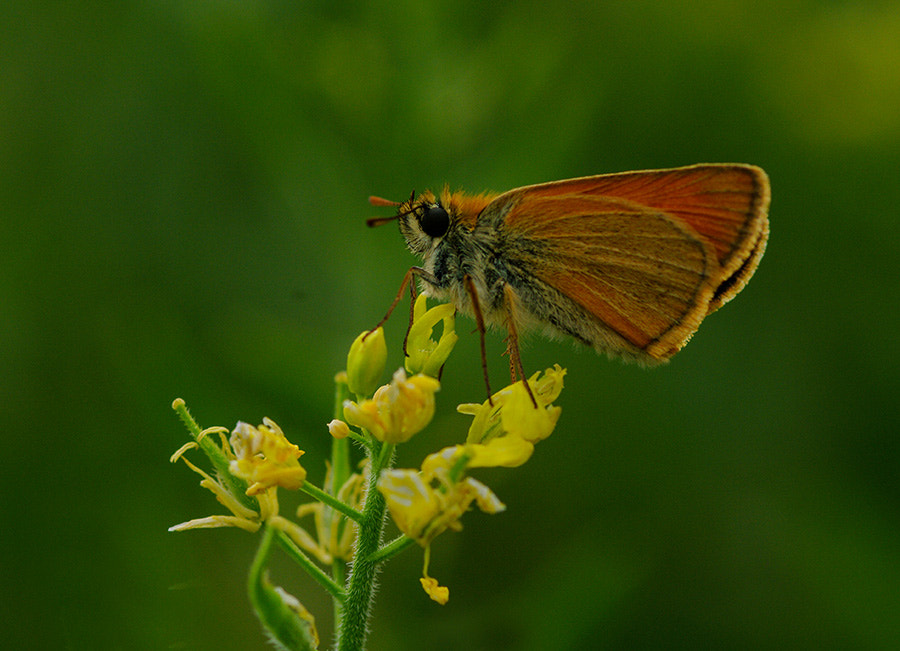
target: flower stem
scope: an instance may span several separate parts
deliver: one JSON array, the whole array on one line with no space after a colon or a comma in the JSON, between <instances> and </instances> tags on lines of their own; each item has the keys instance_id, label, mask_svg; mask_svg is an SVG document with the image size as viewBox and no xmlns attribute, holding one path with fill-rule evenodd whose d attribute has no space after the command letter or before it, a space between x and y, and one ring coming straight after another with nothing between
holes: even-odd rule
<instances>
[{"instance_id":1,"label":"flower stem","mask_svg":"<svg viewBox=\"0 0 900 651\"><path fill-rule=\"evenodd\" d=\"M343 588L336 583L311 560L290 538L283 530L277 529L277 541L284 551L296 562L318 583L327 591L329 592L336 601L341 602L346 598ZM267 529L273 529L275 528L267 525Z\"/></svg>"},{"instance_id":2,"label":"flower stem","mask_svg":"<svg viewBox=\"0 0 900 651\"><path fill-rule=\"evenodd\" d=\"M363 514L312 484L308 482L304 482L300 489L316 499L320 501L353 520L357 522L362 520Z\"/></svg>"},{"instance_id":3,"label":"flower stem","mask_svg":"<svg viewBox=\"0 0 900 651\"><path fill-rule=\"evenodd\" d=\"M216 470L221 482L242 505L257 512L261 509L257 498L245 494L248 487L247 482L232 474L229 469L230 460L209 435L203 435L213 432L227 432L226 428L220 427L203 430L190 413L183 399L177 398L172 402L172 407L195 440L199 448L208 458Z\"/></svg>"},{"instance_id":4,"label":"flower stem","mask_svg":"<svg viewBox=\"0 0 900 651\"><path fill-rule=\"evenodd\" d=\"M347 596L342 609L337 635L338 639L337 646L338 651L359 651L364 648L373 602L375 583L379 562L373 556L380 546L385 520L385 499L376 486L381 469L381 463L389 464L393 454L393 445L375 443L372 456L373 464L369 477L362 519L359 523L357 544L346 591Z\"/></svg>"},{"instance_id":5,"label":"flower stem","mask_svg":"<svg viewBox=\"0 0 900 651\"><path fill-rule=\"evenodd\" d=\"M338 492L350 476L350 452L348 440L334 438L332 442L331 464L332 468L332 482L325 487L329 495L333 500L338 501L336 497ZM335 378L335 389L333 411L333 419L343 419L343 403L350 396L345 373L340 373ZM346 569L345 564L336 558L331 567L332 580L338 585L346 586ZM343 599L333 599L333 617L336 624L342 620L343 606L346 595L342 590ZM341 511L358 523L363 515L354 509L350 509L354 515ZM344 521L337 524L339 536L348 523ZM339 509L328 501L322 501L327 504L331 504L332 508Z\"/></svg>"},{"instance_id":6,"label":"flower stem","mask_svg":"<svg viewBox=\"0 0 900 651\"><path fill-rule=\"evenodd\" d=\"M416 542L405 534L402 534L375 552L372 556L372 561L380 563L389 560Z\"/></svg>"}]
</instances>

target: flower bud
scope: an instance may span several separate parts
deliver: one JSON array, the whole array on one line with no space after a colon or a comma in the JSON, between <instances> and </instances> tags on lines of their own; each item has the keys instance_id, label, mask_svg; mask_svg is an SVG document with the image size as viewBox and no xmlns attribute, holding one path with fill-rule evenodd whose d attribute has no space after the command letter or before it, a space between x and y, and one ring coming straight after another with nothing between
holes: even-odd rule
<instances>
[{"instance_id":1,"label":"flower bud","mask_svg":"<svg viewBox=\"0 0 900 651\"><path fill-rule=\"evenodd\" d=\"M330 435L336 439L341 439L345 438L350 434L350 430L346 422L338 419L334 419L327 424Z\"/></svg>"},{"instance_id":2,"label":"flower bud","mask_svg":"<svg viewBox=\"0 0 900 651\"><path fill-rule=\"evenodd\" d=\"M383 329L379 327L373 331L367 331L360 334L352 344L348 355L347 366L347 382L349 390L356 395L365 396L371 396L380 383L380 379L384 371L387 357L387 349Z\"/></svg>"}]
</instances>

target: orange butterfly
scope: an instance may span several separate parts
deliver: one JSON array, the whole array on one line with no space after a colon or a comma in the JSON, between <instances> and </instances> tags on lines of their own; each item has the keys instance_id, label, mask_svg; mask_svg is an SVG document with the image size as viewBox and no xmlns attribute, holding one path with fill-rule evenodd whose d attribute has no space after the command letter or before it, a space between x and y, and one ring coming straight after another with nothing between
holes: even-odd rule
<instances>
[{"instance_id":1,"label":"orange butterfly","mask_svg":"<svg viewBox=\"0 0 900 651\"><path fill-rule=\"evenodd\" d=\"M474 315L483 334L484 323L507 327L511 370L525 376L518 350L518 331L534 326L571 337L608 354L649 364L667 360L686 344L705 317L735 296L752 276L765 250L768 233L769 180L762 168L739 164L702 164L685 167L592 176L521 187L501 194L468 195L444 189L439 198L429 191L401 203L370 197L372 205L398 207L395 217L369 219L371 227L397 218L409 249L423 259L425 265L411 269L428 295L452 302L458 309Z\"/></svg>"}]
</instances>

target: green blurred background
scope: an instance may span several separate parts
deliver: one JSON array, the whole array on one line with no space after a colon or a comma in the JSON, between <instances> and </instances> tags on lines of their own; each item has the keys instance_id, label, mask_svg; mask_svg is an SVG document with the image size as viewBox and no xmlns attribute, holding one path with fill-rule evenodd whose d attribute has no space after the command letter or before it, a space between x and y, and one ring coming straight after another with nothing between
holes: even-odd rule
<instances>
[{"instance_id":1,"label":"green blurred background","mask_svg":"<svg viewBox=\"0 0 900 651\"><path fill-rule=\"evenodd\" d=\"M366 229L369 193L395 198L445 183L471 191L496 190L574 176L705 162L750 162L765 167L773 184L770 245L755 278L738 299L704 323L694 341L666 367L649 371L612 362L564 343L530 339L522 354L532 370L558 362L569 369L561 424L525 467L479 473L509 506L503 515L468 514L463 533L447 533L434 544L431 573L452 589L449 605L438 607L418 587L421 553L412 549L383 572L370 649L900 648L900 315L900 226L900 3L779 0L661 2L281 2L5 3L0 15L0 401L3 425L0 638L9 649L266 649L243 587L257 539L237 529L170 534L168 525L224 511L186 468L167 459L187 438L169 403L180 395L205 427L272 417L301 446L313 481L322 480L335 372L342 368L350 341L382 315L412 260L395 228ZM453 406L482 398L477 339L460 319L462 340L448 365L435 425L400 451L400 465L417 466L425 454L461 438L469 422ZM330 606L317 588L278 562L274 576L315 612L326 643L331 636ZM494 382L505 376L500 335L488 340ZM405 319L396 317L387 327L396 365Z\"/></svg>"}]
</instances>

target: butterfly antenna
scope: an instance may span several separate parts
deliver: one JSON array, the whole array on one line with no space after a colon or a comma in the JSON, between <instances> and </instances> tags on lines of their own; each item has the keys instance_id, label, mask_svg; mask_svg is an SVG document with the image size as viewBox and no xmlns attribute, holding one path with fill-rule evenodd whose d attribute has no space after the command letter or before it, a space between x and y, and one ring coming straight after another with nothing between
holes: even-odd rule
<instances>
[{"instance_id":1,"label":"butterfly antenna","mask_svg":"<svg viewBox=\"0 0 900 651\"><path fill-rule=\"evenodd\" d=\"M409 213L413 211L412 202L415 197L415 191L413 191L407 203L411 204L407 210L398 212L397 214L389 217L375 217L367 219L366 222L369 227L381 226ZM404 203L394 201L375 196L369 196L369 204L376 207L396 207L404 205Z\"/></svg>"}]
</instances>

